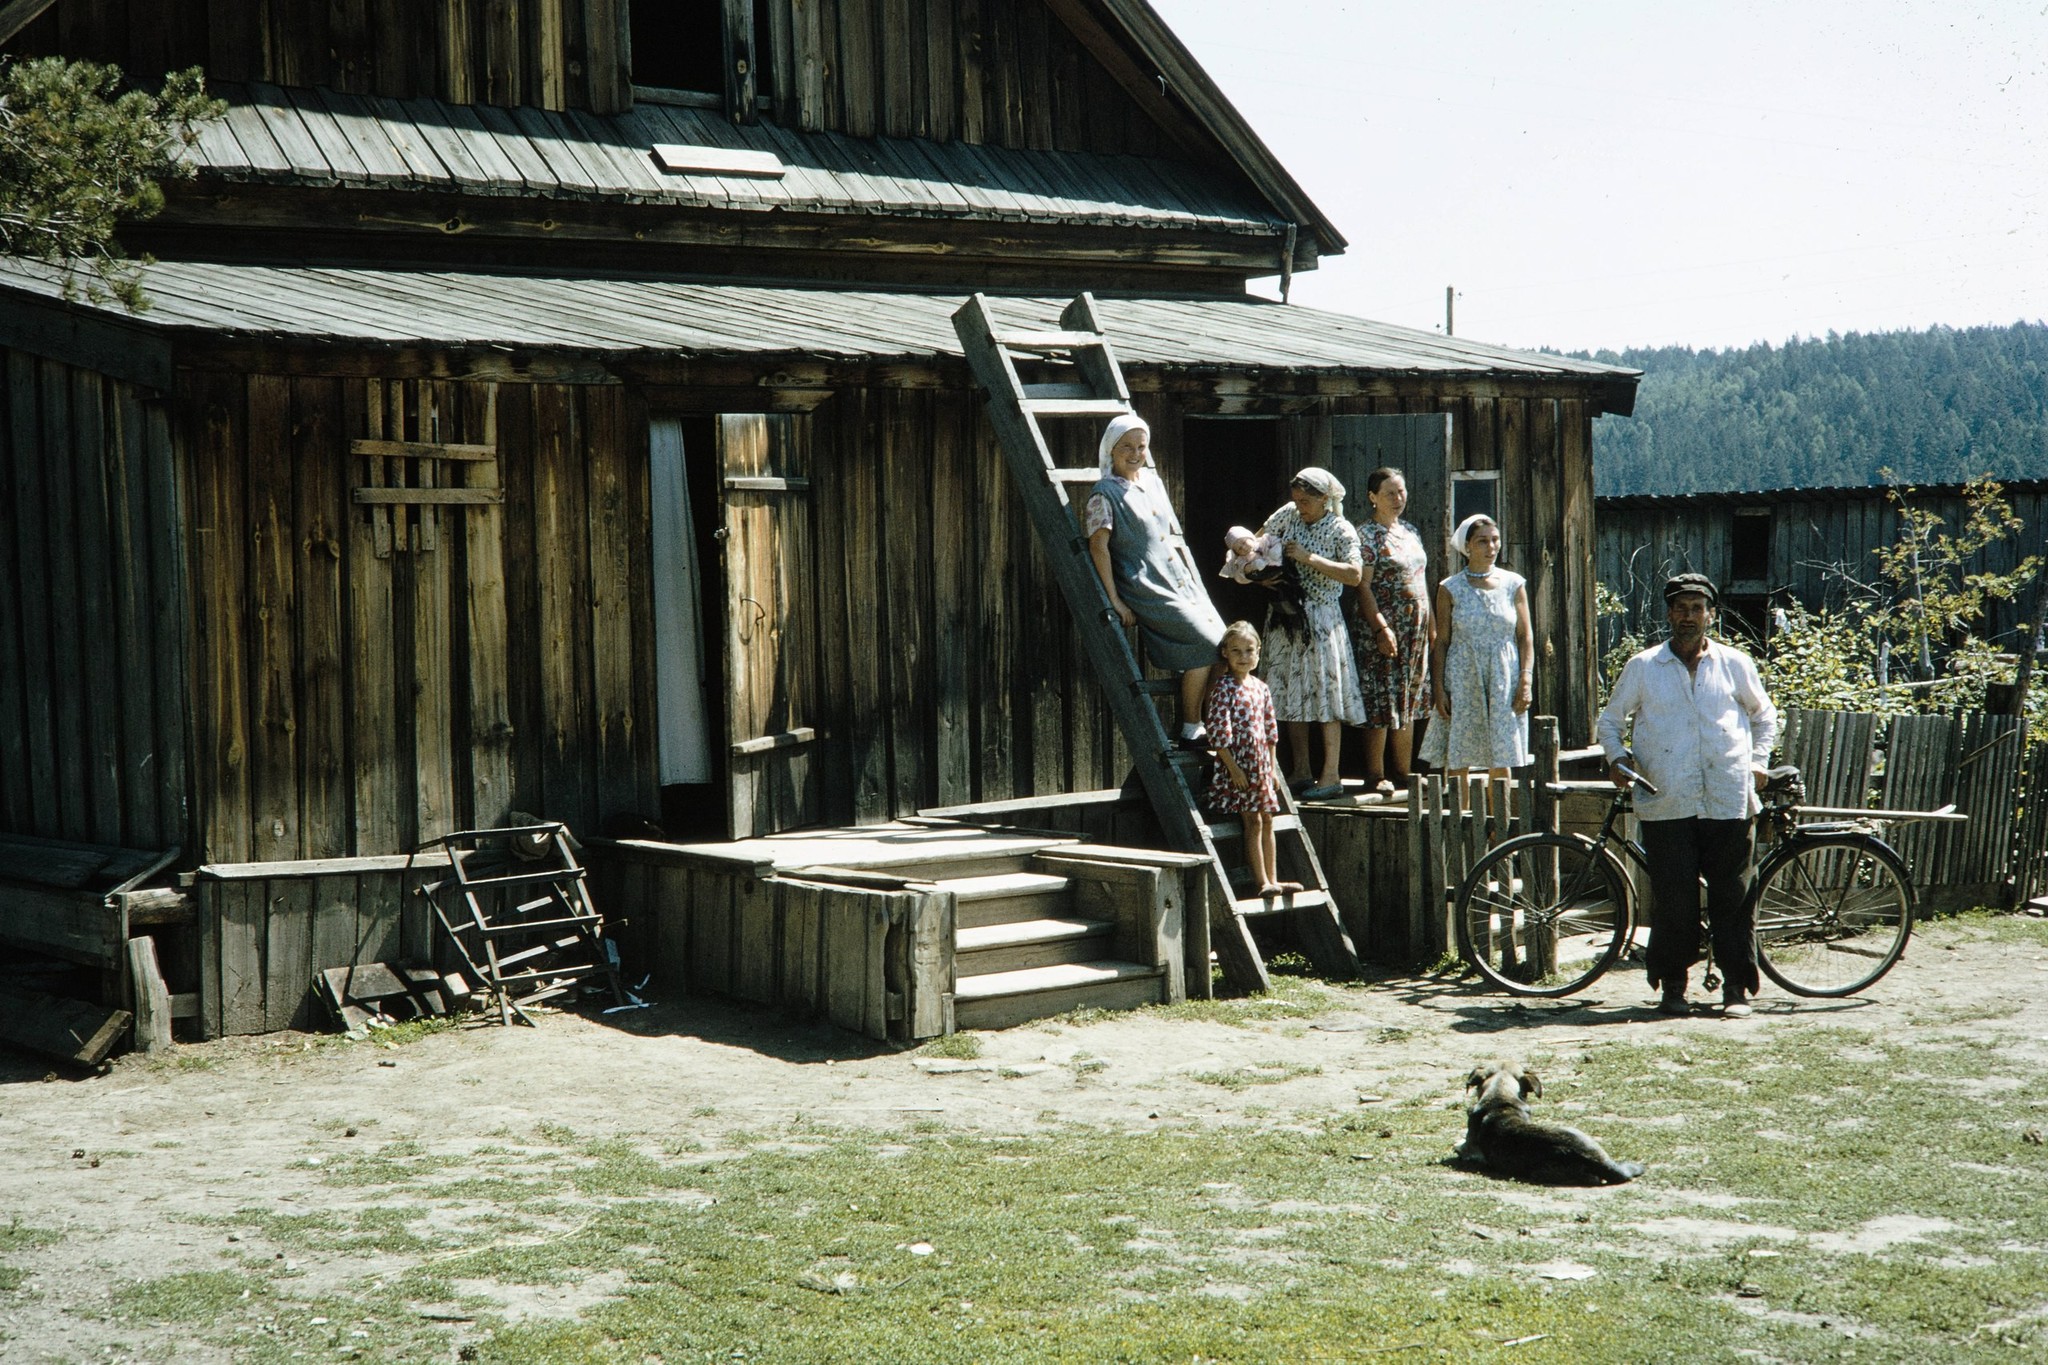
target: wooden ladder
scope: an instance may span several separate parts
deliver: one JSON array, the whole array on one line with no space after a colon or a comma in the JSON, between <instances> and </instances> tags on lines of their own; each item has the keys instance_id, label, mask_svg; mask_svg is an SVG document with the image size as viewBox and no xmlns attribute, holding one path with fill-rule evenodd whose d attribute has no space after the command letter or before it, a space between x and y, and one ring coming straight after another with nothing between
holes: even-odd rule
<instances>
[{"instance_id":1,"label":"wooden ladder","mask_svg":"<svg viewBox=\"0 0 2048 1365\"><path fill-rule=\"evenodd\" d=\"M535 1022L524 1006L565 994L594 978L603 983L618 1006L634 1003L620 979L601 918L591 899L586 878L561 823L548 822L536 825L454 832L423 844L413 858L435 849L447 855L449 875L420 884L451 944L496 1003L501 1024Z\"/></svg>"},{"instance_id":2,"label":"wooden ladder","mask_svg":"<svg viewBox=\"0 0 2048 1365\"><path fill-rule=\"evenodd\" d=\"M1283 811L1275 817L1280 876L1301 882L1306 890L1273 899L1250 895L1242 858L1227 863L1217 845L1243 840L1239 820L1208 821L1191 784L1211 761L1203 754L1181 750L1169 739L1154 698L1178 696L1178 679L1147 679L1129 636L1112 610L1079 527L1070 488L1085 494L1101 478L1097 467L1064 468L1056 465L1039 423L1048 418L1088 419L1099 427L1132 409L1129 392L1089 294L1078 296L1062 313L1059 331L999 331L984 296L976 293L952 318L974 376L988 391L990 417L1012 474L1078 628L1079 636L1134 760L1135 769L1172 850L1203 855L1211 865L1210 935L1229 986L1245 992L1270 989L1268 969L1247 921L1265 915L1287 916L1308 959L1324 975L1346 978L1357 974L1358 960L1291 796L1281 787ZM1068 366L1074 379L1025 384L1017 371L1019 362ZM1171 540L1192 576L1197 574L1171 507L1167 509ZM1189 982L1190 994L1205 993L1206 979Z\"/></svg>"}]
</instances>

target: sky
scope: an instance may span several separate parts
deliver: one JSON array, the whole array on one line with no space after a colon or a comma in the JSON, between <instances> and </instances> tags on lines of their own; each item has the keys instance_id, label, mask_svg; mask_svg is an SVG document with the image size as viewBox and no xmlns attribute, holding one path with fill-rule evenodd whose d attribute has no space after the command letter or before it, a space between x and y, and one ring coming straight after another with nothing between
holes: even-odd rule
<instances>
[{"instance_id":1,"label":"sky","mask_svg":"<svg viewBox=\"0 0 2048 1365\"><path fill-rule=\"evenodd\" d=\"M1155 7L1349 243L1345 253L1294 279L1293 302L1442 331L1447 286L1456 287L1455 333L1500 344L1573 350L1662 345L1724 348L1839 333L2039 321L2048 315L2048 0L1520 0L1151 0Z\"/></svg>"}]
</instances>

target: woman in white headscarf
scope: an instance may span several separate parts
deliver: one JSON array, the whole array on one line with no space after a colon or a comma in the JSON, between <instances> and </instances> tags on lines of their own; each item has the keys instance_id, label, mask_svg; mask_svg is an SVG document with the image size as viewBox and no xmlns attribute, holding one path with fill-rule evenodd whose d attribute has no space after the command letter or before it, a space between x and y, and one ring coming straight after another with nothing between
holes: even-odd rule
<instances>
[{"instance_id":1,"label":"woman in white headscarf","mask_svg":"<svg viewBox=\"0 0 2048 1365\"><path fill-rule=\"evenodd\" d=\"M1420 757L1461 780L1474 767L1504 778L1511 767L1529 763L1528 716L1532 696L1533 632L1525 579L1500 565L1501 535L1497 522L1481 513L1461 521L1450 541L1467 562L1467 568L1442 580L1436 595L1436 633L1433 646L1435 709L1422 741Z\"/></svg>"},{"instance_id":2,"label":"woman in white headscarf","mask_svg":"<svg viewBox=\"0 0 2048 1365\"><path fill-rule=\"evenodd\" d=\"M1132 413L1111 420L1098 447L1102 474L1086 505L1084 524L1089 550L1113 611L1124 626L1139 625L1148 663L1181 673L1180 742L1198 748L1205 740L1201 722L1204 697L1225 625L1193 571L1184 543L1174 527L1166 491L1151 461L1148 424Z\"/></svg>"},{"instance_id":3,"label":"woman in white headscarf","mask_svg":"<svg viewBox=\"0 0 2048 1365\"><path fill-rule=\"evenodd\" d=\"M1263 670L1288 747L1288 782L1306 800L1326 799L1342 794L1338 768L1342 724L1361 724L1366 716L1342 604L1343 588L1359 585L1364 572L1357 529L1341 515L1345 488L1328 470L1312 465L1299 471L1289 483L1289 502L1269 516L1261 531L1285 542L1285 555L1298 574L1303 598L1303 620L1300 629L1268 631ZM1309 742L1311 726L1321 733L1320 765L1311 768Z\"/></svg>"}]
</instances>

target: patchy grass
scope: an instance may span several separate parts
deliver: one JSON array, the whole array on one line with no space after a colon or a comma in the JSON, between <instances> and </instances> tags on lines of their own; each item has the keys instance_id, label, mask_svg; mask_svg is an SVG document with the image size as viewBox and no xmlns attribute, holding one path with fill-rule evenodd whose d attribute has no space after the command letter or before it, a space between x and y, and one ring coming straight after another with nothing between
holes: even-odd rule
<instances>
[{"instance_id":1,"label":"patchy grass","mask_svg":"<svg viewBox=\"0 0 2048 1365\"><path fill-rule=\"evenodd\" d=\"M1511 1341L1516 1362L1733 1359L2004 1360L2048 1352L2048 1150L2021 1139L2031 1108L2028 1061L1935 1036L1900 1037L1846 1027L1764 1035L1690 1035L1531 1051L1547 1082L1541 1112L1566 1114L1651 1173L1617 1190L1537 1190L1444 1165L1462 1123L1450 1098L1270 1125L1170 1123L1140 1134L1066 1123L1033 1135L963 1133L934 1125L885 1135L830 1127L726 1137L735 1158L707 1162L679 1145L587 1140L554 1125L518 1148L471 1155L464 1179L450 1180L450 1158L415 1141L391 1143L324 1176L364 1204L302 1218L245 1210L228 1221L286 1249L357 1254L377 1271L315 1298L274 1262L150 1281L116 1295L115 1312L139 1323L182 1322L201 1338L259 1362L354 1350L364 1359L447 1358L461 1332L476 1361L539 1365L705 1359L982 1361L1357 1359L1374 1352L1456 1361L1493 1359ZM1280 1060L1196 1079L1238 1090L1315 1070ZM470 1328L421 1319L417 1305L454 1303L478 1319ZM513 1318L499 1310L524 1295L555 1295L567 1308Z\"/></svg>"},{"instance_id":2,"label":"patchy grass","mask_svg":"<svg viewBox=\"0 0 2048 1365\"><path fill-rule=\"evenodd\" d=\"M1315 1065L1303 1065L1281 1060L1255 1062L1248 1066L1222 1071L1206 1071L1189 1073L1189 1080L1234 1091L1241 1091L1255 1086L1280 1084L1301 1076L1322 1075L1322 1067Z\"/></svg>"},{"instance_id":3,"label":"patchy grass","mask_svg":"<svg viewBox=\"0 0 2048 1365\"><path fill-rule=\"evenodd\" d=\"M919 1055L933 1058L969 1061L979 1059L983 1053L983 1041L979 1034L968 1032L957 1032L932 1039L918 1050Z\"/></svg>"}]
</instances>

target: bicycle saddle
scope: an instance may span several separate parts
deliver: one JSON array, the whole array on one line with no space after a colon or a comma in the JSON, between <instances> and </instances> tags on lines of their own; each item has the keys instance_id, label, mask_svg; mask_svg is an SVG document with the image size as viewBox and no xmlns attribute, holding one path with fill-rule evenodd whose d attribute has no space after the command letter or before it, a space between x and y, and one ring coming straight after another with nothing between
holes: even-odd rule
<instances>
[{"instance_id":1,"label":"bicycle saddle","mask_svg":"<svg viewBox=\"0 0 2048 1365\"><path fill-rule=\"evenodd\" d=\"M1794 765L1783 765L1766 770L1763 796L1772 798L1784 804L1801 804L1806 798L1806 791L1800 769Z\"/></svg>"}]
</instances>

